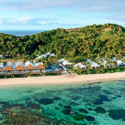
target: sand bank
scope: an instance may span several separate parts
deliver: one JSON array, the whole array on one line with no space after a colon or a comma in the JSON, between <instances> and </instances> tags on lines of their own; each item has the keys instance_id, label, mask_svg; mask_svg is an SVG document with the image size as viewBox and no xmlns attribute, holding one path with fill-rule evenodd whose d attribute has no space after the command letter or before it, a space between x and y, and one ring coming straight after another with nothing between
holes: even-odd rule
<instances>
[{"instance_id":1,"label":"sand bank","mask_svg":"<svg viewBox=\"0 0 125 125\"><path fill-rule=\"evenodd\" d=\"M19 78L4 79L0 79L0 86L18 85L32 84L36 85L35 84L47 85L46 84L48 85L53 84L55 85L56 84L70 84L79 83L83 82L84 84L96 81L105 81L116 80L125 79L125 72L122 72L118 73L113 73L101 74L97 74L81 75L74 75L76 74L69 75L53 76L49 76L35 77Z\"/></svg>"}]
</instances>

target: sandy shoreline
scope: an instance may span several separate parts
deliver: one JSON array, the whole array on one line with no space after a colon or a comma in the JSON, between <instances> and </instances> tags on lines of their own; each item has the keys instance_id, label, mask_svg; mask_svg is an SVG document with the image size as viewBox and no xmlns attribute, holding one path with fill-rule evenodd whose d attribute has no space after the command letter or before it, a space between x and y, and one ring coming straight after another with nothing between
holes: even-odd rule
<instances>
[{"instance_id":1,"label":"sandy shoreline","mask_svg":"<svg viewBox=\"0 0 125 125\"><path fill-rule=\"evenodd\" d=\"M85 84L90 82L99 81L107 81L116 80L125 79L125 72L122 72L118 73L114 73L100 74L96 74L82 75L78 75L72 74L74 75L69 75L53 76L48 76L36 77L20 78L3 79L0 79L0 86L4 86L21 85L33 85L37 84L46 85L67 84L72 84L79 83L83 82Z\"/></svg>"}]
</instances>

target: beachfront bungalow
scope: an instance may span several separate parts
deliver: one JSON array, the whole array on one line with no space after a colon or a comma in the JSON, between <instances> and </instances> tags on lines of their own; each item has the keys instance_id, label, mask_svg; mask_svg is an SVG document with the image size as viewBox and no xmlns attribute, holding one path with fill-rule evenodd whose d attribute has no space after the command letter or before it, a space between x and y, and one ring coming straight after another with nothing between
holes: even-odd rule
<instances>
[{"instance_id":1,"label":"beachfront bungalow","mask_svg":"<svg viewBox=\"0 0 125 125\"><path fill-rule=\"evenodd\" d=\"M26 71L34 71L36 67L35 66L32 62L28 61L25 63L25 67Z\"/></svg>"},{"instance_id":2,"label":"beachfront bungalow","mask_svg":"<svg viewBox=\"0 0 125 125\"><path fill-rule=\"evenodd\" d=\"M46 68L44 67L42 62L37 62L39 63L35 63L35 66L37 70L44 70Z\"/></svg>"},{"instance_id":3,"label":"beachfront bungalow","mask_svg":"<svg viewBox=\"0 0 125 125\"><path fill-rule=\"evenodd\" d=\"M12 70L13 72L15 65L11 62L9 62L5 65L4 70L4 71L8 73L12 73Z\"/></svg>"},{"instance_id":4,"label":"beachfront bungalow","mask_svg":"<svg viewBox=\"0 0 125 125\"><path fill-rule=\"evenodd\" d=\"M23 63L21 62L17 63L15 63L15 72L18 73L24 73L25 69L25 67Z\"/></svg>"},{"instance_id":5,"label":"beachfront bungalow","mask_svg":"<svg viewBox=\"0 0 125 125\"><path fill-rule=\"evenodd\" d=\"M73 66L77 69L79 67L81 69L86 69L86 66L81 63L78 63Z\"/></svg>"},{"instance_id":6,"label":"beachfront bungalow","mask_svg":"<svg viewBox=\"0 0 125 125\"><path fill-rule=\"evenodd\" d=\"M101 68L99 67L101 66L96 63L95 62L91 62L91 69Z\"/></svg>"},{"instance_id":7,"label":"beachfront bungalow","mask_svg":"<svg viewBox=\"0 0 125 125\"><path fill-rule=\"evenodd\" d=\"M62 64L65 66L73 66L73 63L71 63L66 60L66 62L65 60Z\"/></svg>"}]
</instances>

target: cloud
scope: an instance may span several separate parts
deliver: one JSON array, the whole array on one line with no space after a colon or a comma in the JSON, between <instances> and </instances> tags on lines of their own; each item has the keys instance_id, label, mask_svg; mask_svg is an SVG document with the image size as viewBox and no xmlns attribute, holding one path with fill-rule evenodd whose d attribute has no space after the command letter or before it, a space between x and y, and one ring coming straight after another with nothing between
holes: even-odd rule
<instances>
[{"instance_id":1,"label":"cloud","mask_svg":"<svg viewBox=\"0 0 125 125\"><path fill-rule=\"evenodd\" d=\"M55 10L59 8L63 8L63 9L67 8L68 9L72 9L83 12L105 12L118 11L125 10L124 5L125 7L125 1L123 0L115 1L117 0L27 0L17 1L19 2L12 0L3 0L5 1L0 1L0 8L2 9L15 10L19 11L34 10Z\"/></svg>"},{"instance_id":2,"label":"cloud","mask_svg":"<svg viewBox=\"0 0 125 125\"><path fill-rule=\"evenodd\" d=\"M14 19L12 18L0 18L0 25L35 25L33 26L37 25L35 26L41 26L39 25L44 26L42 25L47 26L55 26L66 27L70 28L71 27L82 27L83 25L84 24L80 24L70 23L71 24L67 23L60 23L55 20L56 19L48 18L39 18L25 17L21 17L19 18Z\"/></svg>"},{"instance_id":3,"label":"cloud","mask_svg":"<svg viewBox=\"0 0 125 125\"><path fill-rule=\"evenodd\" d=\"M125 15L123 14L114 14L116 15L109 16L106 18L113 20L121 21L125 21Z\"/></svg>"},{"instance_id":4,"label":"cloud","mask_svg":"<svg viewBox=\"0 0 125 125\"><path fill-rule=\"evenodd\" d=\"M18 18L14 18L16 19L12 18L0 18L0 24L3 25L41 25L48 24L54 21L56 19L50 18L39 18L25 17L22 17Z\"/></svg>"}]
</instances>

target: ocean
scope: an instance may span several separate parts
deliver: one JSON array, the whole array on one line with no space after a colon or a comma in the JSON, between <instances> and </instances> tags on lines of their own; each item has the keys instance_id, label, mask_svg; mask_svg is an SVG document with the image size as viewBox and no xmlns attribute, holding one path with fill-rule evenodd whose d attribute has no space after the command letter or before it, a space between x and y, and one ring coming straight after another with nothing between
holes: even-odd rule
<instances>
[{"instance_id":1,"label":"ocean","mask_svg":"<svg viewBox=\"0 0 125 125\"><path fill-rule=\"evenodd\" d=\"M20 36L31 35L42 32L47 31L45 30L0 30L0 33L10 34L11 35Z\"/></svg>"},{"instance_id":2,"label":"ocean","mask_svg":"<svg viewBox=\"0 0 125 125\"><path fill-rule=\"evenodd\" d=\"M96 82L93 84L83 85L85 84L67 85L54 85L50 86L44 85L35 85L15 86L11 86L0 88L0 125L6 124L10 125L10 124L14 125L19 124L17 125L22 125L22 123L28 125L55 125L125 125L125 80L116 80L118 81L102 82Z\"/></svg>"}]
</instances>

